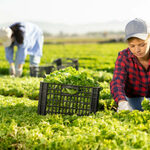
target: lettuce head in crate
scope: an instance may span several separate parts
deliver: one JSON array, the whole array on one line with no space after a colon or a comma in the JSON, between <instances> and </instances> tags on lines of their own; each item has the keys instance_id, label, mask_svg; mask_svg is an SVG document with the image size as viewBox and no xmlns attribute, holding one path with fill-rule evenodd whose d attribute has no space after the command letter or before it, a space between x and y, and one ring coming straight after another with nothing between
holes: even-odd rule
<instances>
[{"instance_id":1,"label":"lettuce head in crate","mask_svg":"<svg viewBox=\"0 0 150 150\"><path fill-rule=\"evenodd\" d=\"M47 74L45 79L44 77L44 82L51 83L61 84L72 85L82 86L91 87L99 87L99 82L92 77L88 72L84 71L78 71L74 68L72 67L68 67L60 70L57 70L53 72L48 75Z\"/></svg>"}]
</instances>

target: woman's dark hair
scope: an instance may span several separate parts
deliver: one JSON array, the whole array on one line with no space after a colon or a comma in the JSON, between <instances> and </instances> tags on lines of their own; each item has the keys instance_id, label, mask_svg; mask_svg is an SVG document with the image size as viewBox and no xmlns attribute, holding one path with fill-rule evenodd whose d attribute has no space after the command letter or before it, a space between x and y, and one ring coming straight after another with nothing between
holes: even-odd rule
<instances>
[{"instance_id":1,"label":"woman's dark hair","mask_svg":"<svg viewBox=\"0 0 150 150\"><path fill-rule=\"evenodd\" d=\"M11 28L13 32L12 36L16 41L18 44L23 44L24 36L24 31L21 30L21 27L25 27L19 23L17 23L10 26L10 28Z\"/></svg>"}]
</instances>

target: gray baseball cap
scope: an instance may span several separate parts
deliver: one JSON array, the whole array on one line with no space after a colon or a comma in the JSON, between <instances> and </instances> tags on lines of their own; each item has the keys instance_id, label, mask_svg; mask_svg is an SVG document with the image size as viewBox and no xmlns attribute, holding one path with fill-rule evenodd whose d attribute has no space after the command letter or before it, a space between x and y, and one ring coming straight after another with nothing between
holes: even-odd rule
<instances>
[{"instance_id":1,"label":"gray baseball cap","mask_svg":"<svg viewBox=\"0 0 150 150\"><path fill-rule=\"evenodd\" d=\"M148 26L145 21L141 20L143 19L135 18L136 19L132 20L126 25L125 30L125 40L126 40L132 37L136 37L143 40L146 40L148 36Z\"/></svg>"}]
</instances>

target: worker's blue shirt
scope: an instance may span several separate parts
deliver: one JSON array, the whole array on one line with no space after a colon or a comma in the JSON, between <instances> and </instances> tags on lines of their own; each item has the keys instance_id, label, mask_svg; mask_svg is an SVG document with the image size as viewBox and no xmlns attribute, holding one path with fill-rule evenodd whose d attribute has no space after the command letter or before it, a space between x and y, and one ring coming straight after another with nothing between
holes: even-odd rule
<instances>
[{"instance_id":1,"label":"worker's blue shirt","mask_svg":"<svg viewBox=\"0 0 150 150\"><path fill-rule=\"evenodd\" d=\"M23 44L19 44L15 41L14 40L14 44L10 46L5 48L6 55L6 59L10 62L9 63L15 62L13 61L14 47L15 46L19 47L18 48L18 54L17 52L19 60L18 61L19 64L23 64L25 61L25 59L28 53L30 55L40 56L40 57L42 56L43 40L43 34L39 27L36 25L31 23L25 22L18 22L22 25L21 29L24 33L24 39Z\"/></svg>"}]
</instances>

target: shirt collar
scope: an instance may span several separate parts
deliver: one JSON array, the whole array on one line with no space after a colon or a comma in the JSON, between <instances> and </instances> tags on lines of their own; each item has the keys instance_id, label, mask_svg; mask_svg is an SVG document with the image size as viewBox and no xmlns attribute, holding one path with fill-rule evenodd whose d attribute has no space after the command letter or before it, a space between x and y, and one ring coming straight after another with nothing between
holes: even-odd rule
<instances>
[{"instance_id":1,"label":"shirt collar","mask_svg":"<svg viewBox=\"0 0 150 150\"><path fill-rule=\"evenodd\" d=\"M132 52L131 52L129 48L127 48L128 52L128 58L135 58L135 57Z\"/></svg>"}]
</instances>

